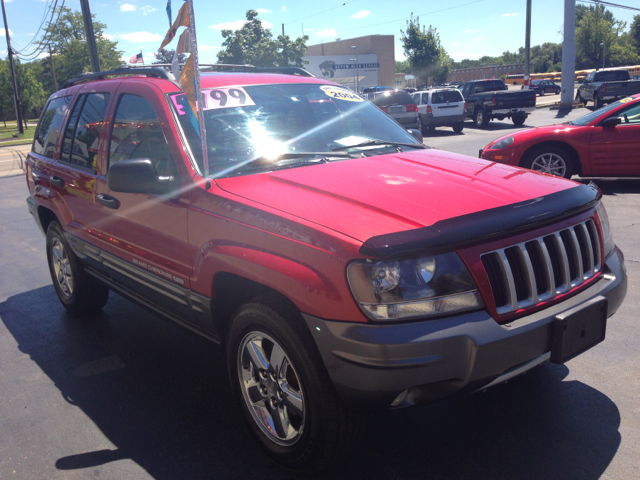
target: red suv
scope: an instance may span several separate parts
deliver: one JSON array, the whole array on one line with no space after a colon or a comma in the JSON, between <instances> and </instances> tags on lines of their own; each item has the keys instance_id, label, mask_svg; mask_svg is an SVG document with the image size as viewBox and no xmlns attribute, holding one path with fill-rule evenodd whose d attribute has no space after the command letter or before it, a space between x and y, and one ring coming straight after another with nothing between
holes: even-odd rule
<instances>
[{"instance_id":1,"label":"red suv","mask_svg":"<svg viewBox=\"0 0 640 480\"><path fill-rule=\"evenodd\" d=\"M562 363L604 340L606 322L624 300L627 280L622 254L615 245L597 187L425 147L378 108L336 84L312 77L244 72L202 74L210 176L205 177L199 130L180 89L163 69L95 73L75 79L48 99L27 162L28 208L46 236L47 257L54 286L63 306L75 314L105 306L110 289L226 348L230 380L252 432L271 457L288 468L320 469L355 444L364 411L424 404L498 384L545 361Z\"/></svg>"}]
</instances>

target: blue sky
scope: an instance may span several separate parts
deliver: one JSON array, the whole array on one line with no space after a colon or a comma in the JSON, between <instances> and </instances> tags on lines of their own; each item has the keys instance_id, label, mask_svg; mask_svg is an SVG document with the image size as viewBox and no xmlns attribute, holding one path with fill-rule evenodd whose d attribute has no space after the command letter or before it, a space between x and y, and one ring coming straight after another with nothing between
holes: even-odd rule
<instances>
[{"instance_id":1,"label":"blue sky","mask_svg":"<svg viewBox=\"0 0 640 480\"><path fill-rule=\"evenodd\" d=\"M309 35L309 45L372 34L395 34L396 59L403 59L399 35L411 12L420 16L421 23L434 26L439 31L443 46L454 59L470 58L475 59L485 55L498 55L507 49L513 51L524 44L525 0L457 0L443 1L405 0L398 4L391 4L386 0L327 0L321 3L284 0L246 0L228 1L194 0L201 63L213 63L222 43L220 29L240 27L248 9L257 9L265 26L271 27L275 36L281 32L281 24L285 22L285 32L292 36ZM106 33L115 40L127 59L141 50L148 61L153 59L152 52L157 50L169 26L165 9L167 0L90 0L91 9L99 21L107 25ZM39 25L49 0L5 0L8 21L16 46L24 46L31 40ZM532 45L548 42L561 42L559 32L563 22L563 0L533 0L532 19ZM616 18L631 23L634 12L617 8L612 10ZM0 27L0 57L6 57L4 30ZM79 0L66 0L67 7L80 11ZM638 0L617 0L619 4L638 6ZM182 0L173 0L173 17L182 4ZM168 47L174 47L176 40Z\"/></svg>"}]
</instances>

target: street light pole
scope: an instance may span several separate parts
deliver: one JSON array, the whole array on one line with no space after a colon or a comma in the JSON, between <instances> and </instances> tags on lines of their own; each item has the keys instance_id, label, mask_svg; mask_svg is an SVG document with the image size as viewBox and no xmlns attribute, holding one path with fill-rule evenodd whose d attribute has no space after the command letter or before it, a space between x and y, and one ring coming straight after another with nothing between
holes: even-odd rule
<instances>
[{"instance_id":1,"label":"street light pole","mask_svg":"<svg viewBox=\"0 0 640 480\"><path fill-rule=\"evenodd\" d=\"M604 70L605 66L605 43L601 43L600 46L602 47L603 51L603 65L602 67Z\"/></svg>"},{"instance_id":2,"label":"street light pole","mask_svg":"<svg viewBox=\"0 0 640 480\"><path fill-rule=\"evenodd\" d=\"M530 81L530 45L531 23L531 0L527 0L526 5L526 19L525 42L525 54L524 77L524 89L527 90L529 89Z\"/></svg>"},{"instance_id":3,"label":"street light pole","mask_svg":"<svg viewBox=\"0 0 640 480\"><path fill-rule=\"evenodd\" d=\"M358 62L358 53L357 46L353 46L350 48L355 49L356 55L356 83L355 81L356 87L356 93L359 93L359 81Z\"/></svg>"},{"instance_id":4,"label":"street light pole","mask_svg":"<svg viewBox=\"0 0 640 480\"><path fill-rule=\"evenodd\" d=\"M9 29L6 16L4 0L0 0L2 7L7 46L8 55L12 80L12 84L14 96L14 103L17 125L19 134L23 134L24 130L22 120L21 106L17 84L13 58L13 52L11 47Z\"/></svg>"},{"instance_id":5,"label":"street light pole","mask_svg":"<svg viewBox=\"0 0 640 480\"><path fill-rule=\"evenodd\" d=\"M58 85L56 77L54 62L52 54L51 46L49 43L48 50L49 48L51 66L52 70L52 74L55 88L56 91L58 91Z\"/></svg>"}]
</instances>

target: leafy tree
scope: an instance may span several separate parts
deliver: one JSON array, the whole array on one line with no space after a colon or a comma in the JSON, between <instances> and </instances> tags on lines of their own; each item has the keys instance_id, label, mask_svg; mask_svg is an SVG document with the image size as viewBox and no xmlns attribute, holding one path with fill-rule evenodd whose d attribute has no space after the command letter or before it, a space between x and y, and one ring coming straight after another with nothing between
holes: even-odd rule
<instances>
[{"instance_id":1,"label":"leafy tree","mask_svg":"<svg viewBox=\"0 0 640 480\"><path fill-rule=\"evenodd\" d=\"M27 113L35 108L43 105L47 98L41 84L31 70L28 64L21 63L16 57L14 63L19 96L21 101L21 112L27 129ZM13 91L9 63L8 61L0 61L0 114L6 128L6 117L15 118L15 109L13 101Z\"/></svg>"},{"instance_id":2,"label":"leafy tree","mask_svg":"<svg viewBox=\"0 0 640 480\"><path fill-rule=\"evenodd\" d=\"M442 46L437 30L430 25L428 29L420 25L419 17L414 18L412 13L410 18L407 22L407 27L405 31L401 30L401 41L403 45L405 55L415 75L424 82L431 78L433 83L439 84L445 82L451 67L451 63L445 50Z\"/></svg>"},{"instance_id":3,"label":"leafy tree","mask_svg":"<svg viewBox=\"0 0 640 480\"><path fill-rule=\"evenodd\" d=\"M14 114L13 93L12 89L9 65L8 61L0 60L0 115L4 123L4 127L6 128L6 117L8 116L13 117Z\"/></svg>"},{"instance_id":4,"label":"leafy tree","mask_svg":"<svg viewBox=\"0 0 640 480\"><path fill-rule=\"evenodd\" d=\"M84 25L82 15L79 11L73 11L66 7L61 7L56 10L60 15L56 23L49 22L40 44L44 46L50 44L53 51L57 79L59 84L82 73L91 71L91 65L89 51L85 39ZM114 69L122 64L121 57L123 52L117 49L117 42L107 39L104 34L105 24L94 20L96 15L92 15L93 25L100 64L102 70ZM52 93L55 89L50 71L50 60L48 57L40 60L43 74L42 78L46 93Z\"/></svg>"},{"instance_id":5,"label":"leafy tree","mask_svg":"<svg viewBox=\"0 0 640 480\"><path fill-rule=\"evenodd\" d=\"M640 14L634 16L632 22L630 26L629 34L632 42L636 49L636 53L640 54Z\"/></svg>"},{"instance_id":6,"label":"leafy tree","mask_svg":"<svg viewBox=\"0 0 640 480\"><path fill-rule=\"evenodd\" d=\"M160 49L158 52L154 52L154 56L156 57L156 61L152 62L154 64L171 64L173 60L173 57L175 53L175 50L164 49ZM182 64L186 62L187 55L183 53L178 54L178 62Z\"/></svg>"},{"instance_id":7,"label":"leafy tree","mask_svg":"<svg viewBox=\"0 0 640 480\"><path fill-rule=\"evenodd\" d=\"M407 59L403 61L396 61L395 64L395 72L398 73L411 73L411 67Z\"/></svg>"},{"instance_id":8,"label":"leafy tree","mask_svg":"<svg viewBox=\"0 0 640 480\"><path fill-rule=\"evenodd\" d=\"M293 65L302 67L306 62L303 57L307 49L306 43L310 37L306 36L299 37L294 41L287 35L280 35L274 40L270 30L264 28L261 22L257 17L259 12L249 9L246 13L247 20L241 29L235 31L229 30L222 30L221 34L224 39L223 48L217 55L218 63L231 64L249 64L262 67L285 66Z\"/></svg>"}]
</instances>

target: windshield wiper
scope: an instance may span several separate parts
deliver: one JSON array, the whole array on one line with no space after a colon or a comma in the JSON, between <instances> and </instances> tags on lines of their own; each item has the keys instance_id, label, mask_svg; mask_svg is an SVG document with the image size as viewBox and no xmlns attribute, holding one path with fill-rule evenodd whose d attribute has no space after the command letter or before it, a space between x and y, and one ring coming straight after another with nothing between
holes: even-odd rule
<instances>
[{"instance_id":1,"label":"windshield wiper","mask_svg":"<svg viewBox=\"0 0 640 480\"><path fill-rule=\"evenodd\" d=\"M403 146L413 148L424 149L431 148L427 146L422 144L415 144L394 142L383 140L377 139L373 139L357 144L348 146L336 147L331 150L336 151L347 150L353 148L381 145L379 146Z\"/></svg>"},{"instance_id":2,"label":"windshield wiper","mask_svg":"<svg viewBox=\"0 0 640 480\"><path fill-rule=\"evenodd\" d=\"M283 163L282 160L299 159L309 159L303 163L328 163L330 158L357 158L353 155L348 153L324 152L288 152L280 155L274 160L263 156L252 159L232 169L228 174L236 175L248 170L252 170L261 169L265 167L271 167L275 169L296 164L302 162L289 162Z\"/></svg>"}]
</instances>

